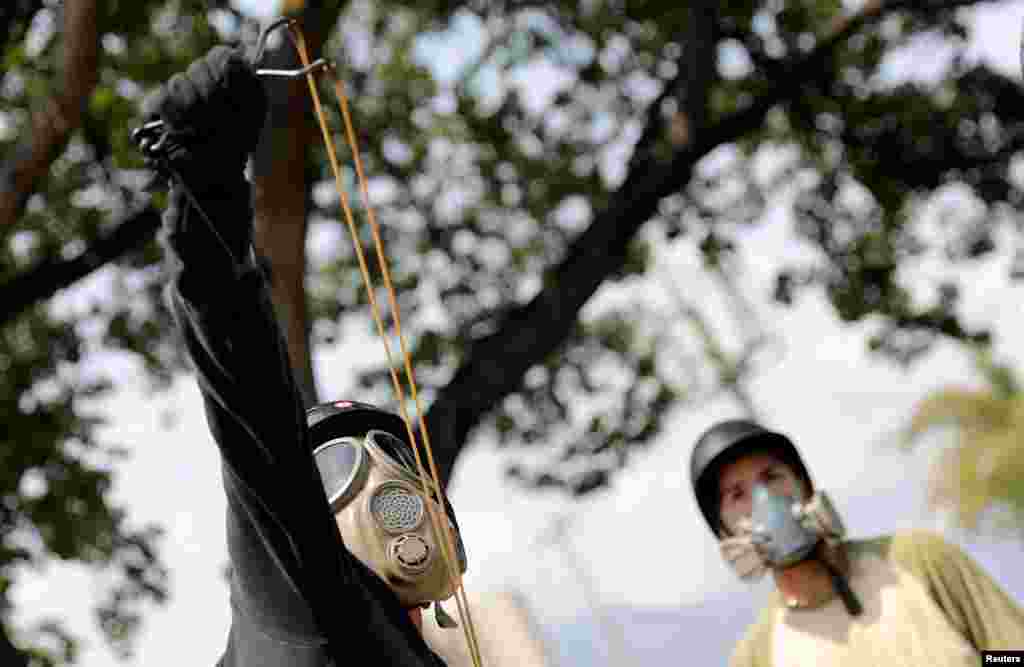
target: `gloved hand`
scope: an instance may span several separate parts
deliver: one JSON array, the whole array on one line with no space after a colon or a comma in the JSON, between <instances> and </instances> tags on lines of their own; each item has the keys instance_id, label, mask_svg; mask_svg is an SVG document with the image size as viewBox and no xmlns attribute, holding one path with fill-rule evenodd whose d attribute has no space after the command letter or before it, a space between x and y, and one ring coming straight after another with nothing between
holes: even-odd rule
<instances>
[{"instance_id":1,"label":"gloved hand","mask_svg":"<svg viewBox=\"0 0 1024 667\"><path fill-rule=\"evenodd\" d=\"M192 173L181 174L202 190L205 181L216 182L243 170L247 155L255 148L264 120L267 105L264 87L240 49L217 46L189 66L185 72L176 74L143 102L143 115L148 118L158 117L163 120L174 147L169 157L178 171L186 169Z\"/></svg>"},{"instance_id":2,"label":"gloved hand","mask_svg":"<svg viewBox=\"0 0 1024 667\"><path fill-rule=\"evenodd\" d=\"M252 237L252 215L249 186L243 174L248 154L255 148L264 122L267 103L263 85L240 50L219 45L191 64L185 72L177 74L142 103L144 117L161 117L169 136L167 159L174 173L168 208L163 217L165 242L186 266L207 267L213 272L229 258L236 265L246 258Z\"/></svg>"}]
</instances>

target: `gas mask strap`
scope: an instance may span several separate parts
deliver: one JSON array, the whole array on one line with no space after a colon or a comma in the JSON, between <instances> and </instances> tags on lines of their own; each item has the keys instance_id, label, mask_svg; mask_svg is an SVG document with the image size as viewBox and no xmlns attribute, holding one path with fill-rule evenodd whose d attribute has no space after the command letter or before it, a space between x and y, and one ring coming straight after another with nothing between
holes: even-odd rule
<instances>
[{"instance_id":1,"label":"gas mask strap","mask_svg":"<svg viewBox=\"0 0 1024 667\"><path fill-rule=\"evenodd\" d=\"M844 575L835 567L824 558L819 558L819 561L824 565L830 576L834 589L842 601L848 613L852 616L859 616L863 611L863 607L859 599L853 591Z\"/></svg>"}]
</instances>

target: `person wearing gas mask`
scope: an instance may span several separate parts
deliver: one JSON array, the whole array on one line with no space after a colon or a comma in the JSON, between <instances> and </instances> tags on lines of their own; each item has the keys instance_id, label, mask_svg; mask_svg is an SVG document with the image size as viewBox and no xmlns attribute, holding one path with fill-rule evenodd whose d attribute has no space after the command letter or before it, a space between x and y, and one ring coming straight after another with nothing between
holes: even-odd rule
<instances>
[{"instance_id":1,"label":"person wearing gas mask","mask_svg":"<svg viewBox=\"0 0 1024 667\"><path fill-rule=\"evenodd\" d=\"M868 540L846 540L843 524L824 491L816 489L795 445L787 436L746 420L727 420L713 425L700 436L691 455L691 480L700 510L719 543L722 557L741 579L753 581L770 572L776 585L769 602L732 652L731 667L765 667L885 665L895 667L966 667L981 664L980 651L1024 648L1024 611L963 551L929 531L910 531Z\"/></svg>"},{"instance_id":2,"label":"person wearing gas mask","mask_svg":"<svg viewBox=\"0 0 1024 667\"><path fill-rule=\"evenodd\" d=\"M421 635L421 610L433 603L442 627L454 624L438 603L455 593L443 551L448 553L432 519L451 522L457 572L466 571L466 560L454 511L448 499L424 492L403 419L388 411L353 401L333 401L305 411L271 305L266 278L252 250L252 207L244 167L263 127L266 102L263 85L239 50L219 46L175 76L146 101L143 113L164 123L165 172L173 175L168 206L163 216L163 241L173 266L166 296L201 387L207 421L220 452L226 497L232 621L220 667L340 667L351 664L443 666Z\"/></svg>"}]
</instances>

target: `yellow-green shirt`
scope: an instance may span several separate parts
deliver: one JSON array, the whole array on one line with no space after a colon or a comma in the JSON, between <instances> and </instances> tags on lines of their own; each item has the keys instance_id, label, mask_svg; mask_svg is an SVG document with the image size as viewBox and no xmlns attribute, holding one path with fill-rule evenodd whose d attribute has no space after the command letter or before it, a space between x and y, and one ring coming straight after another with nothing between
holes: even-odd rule
<instances>
[{"instance_id":1,"label":"yellow-green shirt","mask_svg":"<svg viewBox=\"0 0 1024 667\"><path fill-rule=\"evenodd\" d=\"M741 640L732 655L731 667L860 667L880 665L891 667L978 667L982 649L1024 649L1024 611L963 551L932 532L916 531L869 540L847 542L850 561L849 583L865 608L859 617L850 616L838 598L816 609L788 609L776 594Z\"/></svg>"}]
</instances>

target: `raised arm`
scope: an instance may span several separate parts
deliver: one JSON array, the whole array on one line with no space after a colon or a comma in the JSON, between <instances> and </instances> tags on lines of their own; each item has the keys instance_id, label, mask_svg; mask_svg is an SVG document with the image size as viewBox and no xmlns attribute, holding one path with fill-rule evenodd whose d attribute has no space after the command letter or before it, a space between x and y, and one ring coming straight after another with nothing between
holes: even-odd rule
<instances>
[{"instance_id":1,"label":"raised arm","mask_svg":"<svg viewBox=\"0 0 1024 667\"><path fill-rule=\"evenodd\" d=\"M202 390L208 424L222 456L228 505L228 538L233 574L233 603L261 629L281 640L316 642L322 635L313 613L325 579L333 586L336 597L351 575L351 560L343 549L306 442L305 414L270 303L266 282L253 257L250 189L243 172L247 156L254 146L264 121L265 102L262 84L239 52L218 46L181 75L176 75L147 104L150 113L162 117L178 147L169 156L174 174L163 234L173 273L166 295Z\"/></svg>"},{"instance_id":2,"label":"raised arm","mask_svg":"<svg viewBox=\"0 0 1024 667\"><path fill-rule=\"evenodd\" d=\"M324 664L312 656L323 646L339 665L353 647L362 647L397 665L437 664L393 592L344 548L311 454L305 413L270 302L266 281L253 257L250 191L242 170L263 126L265 103L262 85L240 53L219 47L175 77L147 104L150 112L160 116L181 148L172 152L170 165L184 183L174 184L164 219L164 239L174 270L167 297L195 370L205 402L207 420L224 462L224 484L228 499L228 542L232 568L233 625L224 664ZM303 656L292 653L298 645Z\"/></svg>"}]
</instances>

